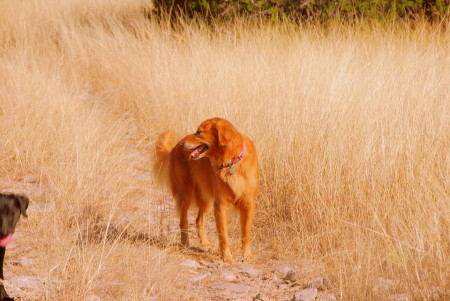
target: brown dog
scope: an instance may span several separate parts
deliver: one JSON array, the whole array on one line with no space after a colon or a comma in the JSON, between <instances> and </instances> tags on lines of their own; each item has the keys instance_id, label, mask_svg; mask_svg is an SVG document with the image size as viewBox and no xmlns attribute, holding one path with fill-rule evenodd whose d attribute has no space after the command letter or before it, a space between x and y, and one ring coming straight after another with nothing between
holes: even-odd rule
<instances>
[{"instance_id":1,"label":"brown dog","mask_svg":"<svg viewBox=\"0 0 450 301\"><path fill-rule=\"evenodd\" d=\"M3 275L3 265L6 247L12 240L12 235L14 232L17 223L19 219L20 215L27 216L26 213L29 203L28 197L11 193L0 193L0 301L13 301L14 299L9 297L6 292L3 283L4 276Z\"/></svg>"},{"instance_id":2,"label":"brown dog","mask_svg":"<svg viewBox=\"0 0 450 301\"><path fill-rule=\"evenodd\" d=\"M229 262L233 261L229 245L228 230L228 209L233 205L239 210L241 227L243 256L247 259L251 259L250 242L250 235L255 206L254 201L258 190L259 176L257 153L253 142L246 136L238 132L232 124L226 120L219 118L213 118L202 122L195 133L187 136L174 146L173 133L169 131L161 134L156 144L156 160L154 166L154 174L160 181L168 186L177 202L177 206L180 216L181 244L189 246L187 213L191 204L195 204L198 208L198 215L196 221L198 234L201 244L205 246L211 245L206 236L204 228L204 220L207 212L214 203L214 213L218 235L220 251L224 261Z\"/></svg>"}]
</instances>

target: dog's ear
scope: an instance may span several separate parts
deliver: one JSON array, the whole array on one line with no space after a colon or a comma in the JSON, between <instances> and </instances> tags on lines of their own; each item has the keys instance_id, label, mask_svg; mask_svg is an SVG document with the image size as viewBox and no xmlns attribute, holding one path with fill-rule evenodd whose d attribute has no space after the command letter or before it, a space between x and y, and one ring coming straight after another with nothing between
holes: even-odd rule
<instances>
[{"instance_id":1,"label":"dog's ear","mask_svg":"<svg viewBox=\"0 0 450 301\"><path fill-rule=\"evenodd\" d=\"M225 128L220 128L222 129L217 129L217 138L218 136L220 146L224 146L228 144L233 136L233 133L229 130Z\"/></svg>"},{"instance_id":2,"label":"dog's ear","mask_svg":"<svg viewBox=\"0 0 450 301\"><path fill-rule=\"evenodd\" d=\"M228 144L232 139L235 134L235 132L234 128L218 122L215 127L217 132L217 135L219 143L220 146L224 146Z\"/></svg>"},{"instance_id":3,"label":"dog's ear","mask_svg":"<svg viewBox=\"0 0 450 301\"><path fill-rule=\"evenodd\" d=\"M24 217L27 217L26 211L29 205L29 199L27 196L21 195L16 195L15 198L16 202L17 202L20 209L21 213Z\"/></svg>"}]
</instances>

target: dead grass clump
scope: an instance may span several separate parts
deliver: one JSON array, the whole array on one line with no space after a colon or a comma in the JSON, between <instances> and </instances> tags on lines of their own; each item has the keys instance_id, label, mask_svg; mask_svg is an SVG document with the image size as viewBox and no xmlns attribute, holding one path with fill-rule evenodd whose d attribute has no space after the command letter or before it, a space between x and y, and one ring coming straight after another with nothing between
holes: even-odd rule
<instances>
[{"instance_id":1,"label":"dead grass clump","mask_svg":"<svg viewBox=\"0 0 450 301\"><path fill-rule=\"evenodd\" d=\"M142 157L142 152L153 149L152 142L162 130L171 129L181 136L194 130L201 121L214 116L227 118L254 140L259 151L261 166L261 185L255 224L255 252L261 261L269 254L290 260L299 257L320 260L344 300L380 299L373 289L381 278L394 281L395 291L411 293L415 298L430 299L432 287L448 288L449 210L449 171L450 127L448 27L417 22L413 25L352 26L310 27L259 26L244 24L209 29L203 25L186 23L176 30L150 21L141 11L142 1L115 1L35 3L28 5L13 2L3 3L0 21L0 153L2 182L13 182L29 174L36 176L45 193L35 196L35 202L54 203L54 210L42 215L32 215L22 229L29 245L40 246L28 252L42 260L33 272L64 283L62 289L48 299L77 299L93 293L115 298L126 295L139 299L143 296L167 296L172 287L165 283L162 274L174 272L170 257L153 250L150 241L163 248L172 243L159 234L165 232L144 220L155 218L147 200L151 192L150 180L141 176L150 170L151 151Z\"/></svg>"}]
</instances>

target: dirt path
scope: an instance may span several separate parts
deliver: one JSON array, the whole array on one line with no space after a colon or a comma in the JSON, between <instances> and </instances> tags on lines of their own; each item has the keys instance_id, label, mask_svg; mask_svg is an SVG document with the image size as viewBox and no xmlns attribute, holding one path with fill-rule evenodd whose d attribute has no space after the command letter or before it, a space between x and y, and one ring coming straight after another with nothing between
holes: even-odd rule
<instances>
[{"instance_id":1,"label":"dirt path","mask_svg":"<svg viewBox=\"0 0 450 301\"><path fill-rule=\"evenodd\" d=\"M121 213L120 219L128 221L127 235L139 235L148 236L148 229L157 229L147 240L161 251L178 254L179 261L173 263L179 271L173 279L167 279L176 286L173 300L320 300L336 300L336 293L325 278L321 277L319 264L310 261L299 259L294 262L284 262L265 257L267 253L257 252L263 246L253 245L255 259L249 262L241 261L239 250L233 250L236 262L232 265L221 262L217 249L217 236L212 214L208 215L206 226L207 234L216 247L207 250L200 248L196 232L194 210L190 211L190 234L192 247L185 249L177 247L179 238L178 219L173 201L169 195L155 185L151 175L151 161L149 149L152 145L142 145L138 128L132 117L128 117L130 128L124 133L129 161L134 167L136 183L142 194L141 201L135 203ZM44 300L51 290L57 290L61 284L58 280L26 275L27 267L33 266L38 259L21 256L22 252L14 252L15 245L11 245L8 257L8 266L20 267L20 269L6 269L7 289L11 296L20 296L19 300ZM10 190L28 194L37 200L45 189L35 176L28 175L11 183L0 183L1 187L10 187ZM44 214L56 208L50 204L36 202L29 207L29 214ZM239 237L235 233L232 237L234 249L238 248ZM90 300L110 300L99 296L90 296ZM15 274L9 270L20 270L21 276ZM22 246L19 238L18 243L21 250L26 249L26 245ZM236 224L233 232L239 232ZM159 300L157 296L148 300ZM20 238L20 232L15 235Z\"/></svg>"},{"instance_id":2,"label":"dirt path","mask_svg":"<svg viewBox=\"0 0 450 301\"><path fill-rule=\"evenodd\" d=\"M215 246L206 250L201 248L197 236L195 224L195 210L192 209L189 216L189 232L191 243L191 247L187 249L178 249L174 251L182 254L179 265L180 271L178 278L170 281L178 285L177 291L184 291L186 295L178 296L173 300L297 300L336 300L335 294L328 280L320 276L320 265L311 261L298 259L294 262L284 262L264 257L269 255L257 251L258 246L252 246L256 251L254 260L246 262L241 259L239 250L234 250L235 263L231 265L222 262L217 251L217 235L212 213L209 213L206 223L206 233ZM147 147L138 146L134 145L135 153L134 158L139 158L137 168L140 173L139 178L148 179L149 184L145 198L150 203L152 223L159 225L160 235L173 244L177 244L179 237L179 220L175 208L175 203L167 192L156 186L152 178L150 168L142 168L142 166L152 167ZM238 247L239 242L236 213L229 223L235 223L234 246Z\"/></svg>"},{"instance_id":3,"label":"dirt path","mask_svg":"<svg viewBox=\"0 0 450 301\"><path fill-rule=\"evenodd\" d=\"M214 222L211 214L206 226L206 230L215 247L210 249L201 249L196 233L194 209L189 216L190 226L189 230L192 244L190 248L176 250L182 254L179 264L180 272L177 279L172 279L173 283L177 283L177 290L186 292L185 296L178 296L175 300L287 300L336 300L331 287L327 280L320 276L321 267L316 263L306 260L297 260L291 263L267 258L255 251L255 259L251 261L242 261L240 254L236 252L234 265L222 262L217 251L217 241ZM174 209L174 204L171 198L160 194L159 199L155 205L155 216L165 217L163 222L164 234L175 240L179 240L178 218ZM295 295L303 292L304 296L294 299Z\"/></svg>"}]
</instances>

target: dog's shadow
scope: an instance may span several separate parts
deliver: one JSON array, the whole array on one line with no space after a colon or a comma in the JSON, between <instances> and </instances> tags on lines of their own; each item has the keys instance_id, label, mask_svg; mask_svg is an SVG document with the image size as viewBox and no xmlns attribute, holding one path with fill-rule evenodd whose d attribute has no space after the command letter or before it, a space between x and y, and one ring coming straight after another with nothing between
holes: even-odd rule
<instances>
[{"instance_id":1,"label":"dog's shadow","mask_svg":"<svg viewBox=\"0 0 450 301\"><path fill-rule=\"evenodd\" d=\"M206 262L215 262L221 259L218 251L217 249L212 247L208 247L204 248L204 247L193 246L185 247L180 245L182 244L179 244L180 249L177 251L179 252L185 256L189 258L193 258L198 260Z\"/></svg>"},{"instance_id":2,"label":"dog's shadow","mask_svg":"<svg viewBox=\"0 0 450 301\"><path fill-rule=\"evenodd\" d=\"M80 231L78 234L78 244L92 243L115 242L121 241L119 242L144 243L162 249L166 249L176 247L177 244L171 240L168 236L160 234L155 234L139 232L132 232L125 228L124 229L114 225L103 225L104 224L100 223L89 226L89 231Z\"/></svg>"},{"instance_id":3,"label":"dog's shadow","mask_svg":"<svg viewBox=\"0 0 450 301\"><path fill-rule=\"evenodd\" d=\"M145 244L155 247L162 250L167 250L181 253L190 256L197 256L207 260L210 256L212 260L216 259L219 255L218 251L213 247L189 246L184 246L179 242L175 241L173 237L160 233L153 234L146 232L142 232L130 231L111 224L107 225L103 225L101 222L90 227L89 233L81 231L78 236L78 244L93 243L102 243L106 241L113 242L118 242L116 241Z\"/></svg>"}]
</instances>

